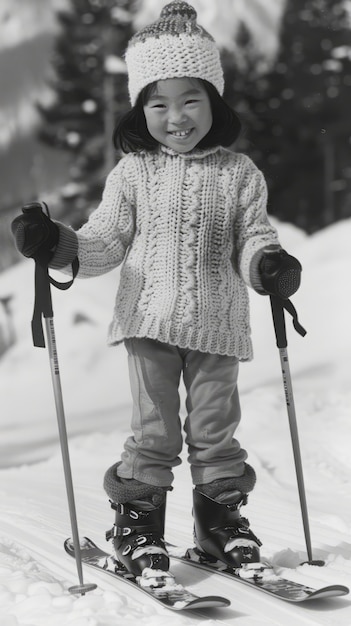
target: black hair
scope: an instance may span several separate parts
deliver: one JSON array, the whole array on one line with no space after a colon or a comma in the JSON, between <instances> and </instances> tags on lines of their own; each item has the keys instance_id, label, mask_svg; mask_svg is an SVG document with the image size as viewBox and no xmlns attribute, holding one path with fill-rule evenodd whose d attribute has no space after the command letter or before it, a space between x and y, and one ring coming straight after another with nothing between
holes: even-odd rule
<instances>
[{"instance_id":1,"label":"black hair","mask_svg":"<svg viewBox=\"0 0 351 626\"><path fill-rule=\"evenodd\" d=\"M156 86L156 82L148 85L141 91L133 108L120 118L114 130L113 139L114 146L124 152L137 152L143 150L151 151L156 150L159 144L148 131L144 111L144 107ZM200 141L196 147L200 149L205 149L214 147L220 145L225 147L229 147L238 139L242 127L241 122L236 112L226 103L212 84L205 80L201 79L196 79L201 82L205 89L210 101L213 120L211 128L204 138Z\"/></svg>"}]
</instances>

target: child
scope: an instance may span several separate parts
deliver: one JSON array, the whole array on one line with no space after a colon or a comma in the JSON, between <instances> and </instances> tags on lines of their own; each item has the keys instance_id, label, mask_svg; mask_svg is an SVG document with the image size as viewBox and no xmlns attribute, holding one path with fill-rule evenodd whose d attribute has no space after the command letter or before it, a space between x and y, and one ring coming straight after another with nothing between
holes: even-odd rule
<instances>
[{"instance_id":1,"label":"child","mask_svg":"<svg viewBox=\"0 0 351 626\"><path fill-rule=\"evenodd\" d=\"M146 567L168 570L169 561L163 538L166 494L172 488L173 468L179 464L182 444L178 388L182 374L187 392L186 406L188 414L184 426L193 483L195 540L199 548L232 566L259 559L260 543L239 511L256 483L255 471L247 462L247 454L234 436L241 417L237 386L238 362L252 359L247 284L261 294L277 293L275 277L280 275L292 278L287 297L299 287L300 264L281 249L276 232L266 217L266 185L262 174L247 156L227 150L240 133L240 121L222 99L224 84L219 54L213 39L197 22L197 13L186 2L174 1L164 7L158 20L133 36L126 53L132 109L118 124L114 141L127 153L108 176L101 204L77 232L42 215L37 229L21 215L12 225L20 251L33 258L43 248L53 250L51 267L63 269L78 255L80 276L87 277L106 273L123 262L113 318L109 330L109 345L124 343L128 352L133 407L131 436L126 440L121 459L106 472L104 486L117 515L112 538L117 558L136 576Z\"/></svg>"}]
</instances>

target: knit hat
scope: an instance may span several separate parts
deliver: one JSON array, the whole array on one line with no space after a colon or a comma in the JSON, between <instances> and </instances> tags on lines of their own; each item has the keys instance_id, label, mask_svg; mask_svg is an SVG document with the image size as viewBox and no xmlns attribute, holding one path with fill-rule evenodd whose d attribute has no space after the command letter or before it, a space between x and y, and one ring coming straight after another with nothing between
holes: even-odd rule
<instances>
[{"instance_id":1,"label":"knit hat","mask_svg":"<svg viewBox=\"0 0 351 626\"><path fill-rule=\"evenodd\" d=\"M221 96L225 87L219 52L213 38L207 31L197 24L197 14L193 7L186 2L175 0L164 7L157 21L139 31L131 38L125 56L129 78L129 89L131 104L134 105L141 90L148 84L163 79L188 77L189 78L200 78L206 80L215 86Z\"/></svg>"}]
</instances>

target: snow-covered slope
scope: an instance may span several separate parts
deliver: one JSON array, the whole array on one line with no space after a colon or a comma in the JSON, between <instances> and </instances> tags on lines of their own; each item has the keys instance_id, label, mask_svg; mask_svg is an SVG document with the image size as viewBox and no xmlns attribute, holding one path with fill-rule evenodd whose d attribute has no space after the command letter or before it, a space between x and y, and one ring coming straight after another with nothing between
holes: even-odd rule
<instances>
[{"instance_id":1,"label":"snow-covered slope","mask_svg":"<svg viewBox=\"0 0 351 626\"><path fill-rule=\"evenodd\" d=\"M13 294L17 343L0 362L1 431L0 512L0 626L126 626L130 624L183 626L193 624L250 626L312 624L351 626L351 602L347 597L293 608L239 585L178 565L173 568L184 584L189 584L196 592L230 596L231 608L193 615L172 615L128 587L118 586L85 569L84 580L98 582L98 590L78 599L67 592L68 586L77 582L76 566L64 553L61 544L70 531L47 351L32 348L30 332L34 285L32 261L23 262L0 276L0 297ZM309 237L289 225L279 224L282 244L300 259L304 267L302 287L292 300L308 333L304 339L295 333L287 316L289 350L306 483L314 557L326 559L324 569L305 567L300 571L306 580L351 585L350 407L351 403L349 356L351 347L350 322L350 255L351 221L347 220ZM100 278L77 282L69 292L53 292L57 341L68 428L80 534L89 536L104 546L104 532L113 524L113 516L102 488L103 471L118 458L129 429L130 397L124 348L105 348L105 337L118 279L118 271ZM264 544L262 552L282 568L294 566L306 557L281 376L268 299L252 294L252 325L256 360L241 366L240 385L243 417L239 437L258 473L258 482L245 512ZM184 449L183 464L176 470L175 489L168 496L166 539L182 545L190 544L192 531L190 474Z\"/></svg>"}]
</instances>

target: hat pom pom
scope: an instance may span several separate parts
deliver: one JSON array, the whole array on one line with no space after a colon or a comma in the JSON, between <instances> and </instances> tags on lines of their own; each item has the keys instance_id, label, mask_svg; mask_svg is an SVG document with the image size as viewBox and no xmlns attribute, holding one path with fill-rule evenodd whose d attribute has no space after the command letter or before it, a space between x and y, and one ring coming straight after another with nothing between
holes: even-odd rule
<instances>
[{"instance_id":1,"label":"hat pom pom","mask_svg":"<svg viewBox=\"0 0 351 626\"><path fill-rule=\"evenodd\" d=\"M174 1L164 6L161 12L160 18L165 19L180 17L182 19L190 20L195 22L197 18L197 14L194 8L185 2L179 1Z\"/></svg>"}]
</instances>

